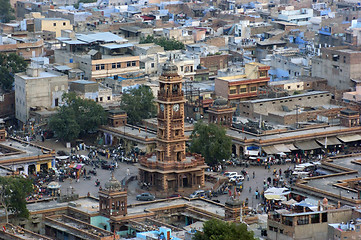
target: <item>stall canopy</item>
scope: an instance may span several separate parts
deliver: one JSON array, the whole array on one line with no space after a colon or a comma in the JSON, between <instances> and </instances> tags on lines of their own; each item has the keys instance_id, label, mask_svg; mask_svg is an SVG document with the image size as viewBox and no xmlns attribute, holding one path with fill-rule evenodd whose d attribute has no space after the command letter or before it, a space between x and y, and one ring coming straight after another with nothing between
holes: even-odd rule
<instances>
[{"instance_id":1,"label":"stall canopy","mask_svg":"<svg viewBox=\"0 0 361 240\"><path fill-rule=\"evenodd\" d=\"M342 143L335 137L328 137L326 138L322 138L316 139L317 142L322 145L325 146L341 145Z\"/></svg>"},{"instance_id":2,"label":"stall canopy","mask_svg":"<svg viewBox=\"0 0 361 240\"><path fill-rule=\"evenodd\" d=\"M321 146L314 140L311 140L307 141L301 141L297 142L294 144L298 149L303 150L312 150L321 148Z\"/></svg>"},{"instance_id":3,"label":"stall canopy","mask_svg":"<svg viewBox=\"0 0 361 240\"><path fill-rule=\"evenodd\" d=\"M287 201L282 201L281 204L290 206L295 204L299 202L295 201L297 200L291 199Z\"/></svg>"},{"instance_id":4,"label":"stall canopy","mask_svg":"<svg viewBox=\"0 0 361 240\"><path fill-rule=\"evenodd\" d=\"M295 144L285 144L287 148L291 150L291 151L295 150L299 150L293 145Z\"/></svg>"},{"instance_id":5,"label":"stall canopy","mask_svg":"<svg viewBox=\"0 0 361 240\"><path fill-rule=\"evenodd\" d=\"M262 149L265 153L270 154L276 154L278 152L274 146L265 146L267 147L263 147Z\"/></svg>"},{"instance_id":6,"label":"stall canopy","mask_svg":"<svg viewBox=\"0 0 361 240\"><path fill-rule=\"evenodd\" d=\"M284 196L287 195L291 192L286 188L280 188L272 187L268 189L267 189L264 194L265 198L269 200L280 200L285 201L288 199Z\"/></svg>"},{"instance_id":7,"label":"stall canopy","mask_svg":"<svg viewBox=\"0 0 361 240\"><path fill-rule=\"evenodd\" d=\"M290 150L285 144L275 144L277 145L268 146L261 148L268 154L275 154L291 152L291 148Z\"/></svg>"},{"instance_id":8,"label":"stall canopy","mask_svg":"<svg viewBox=\"0 0 361 240\"><path fill-rule=\"evenodd\" d=\"M343 142L350 142L357 141L361 140L361 135L357 134L353 134L351 135L337 136L337 138Z\"/></svg>"}]
</instances>

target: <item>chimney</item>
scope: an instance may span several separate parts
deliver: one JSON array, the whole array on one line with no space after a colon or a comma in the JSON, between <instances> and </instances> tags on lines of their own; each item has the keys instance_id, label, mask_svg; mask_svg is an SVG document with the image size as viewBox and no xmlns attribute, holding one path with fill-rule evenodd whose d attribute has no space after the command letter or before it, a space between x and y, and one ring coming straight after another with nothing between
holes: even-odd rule
<instances>
[{"instance_id":1,"label":"chimney","mask_svg":"<svg viewBox=\"0 0 361 240\"><path fill-rule=\"evenodd\" d=\"M39 69L34 67L28 67L26 71L26 74L31 77L38 77L39 75Z\"/></svg>"}]
</instances>

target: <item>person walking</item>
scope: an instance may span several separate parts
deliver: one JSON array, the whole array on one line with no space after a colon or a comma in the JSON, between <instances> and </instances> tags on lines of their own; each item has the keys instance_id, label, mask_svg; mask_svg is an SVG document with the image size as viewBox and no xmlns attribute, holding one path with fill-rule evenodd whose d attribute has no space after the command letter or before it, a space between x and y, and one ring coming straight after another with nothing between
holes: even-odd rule
<instances>
[{"instance_id":1,"label":"person walking","mask_svg":"<svg viewBox=\"0 0 361 240\"><path fill-rule=\"evenodd\" d=\"M255 171L253 171L253 180L255 177Z\"/></svg>"}]
</instances>

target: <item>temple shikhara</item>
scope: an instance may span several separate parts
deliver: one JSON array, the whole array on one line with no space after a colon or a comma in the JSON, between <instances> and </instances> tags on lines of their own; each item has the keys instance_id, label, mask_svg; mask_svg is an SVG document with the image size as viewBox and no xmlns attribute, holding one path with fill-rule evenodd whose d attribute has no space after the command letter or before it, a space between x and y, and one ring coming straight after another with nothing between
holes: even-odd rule
<instances>
[{"instance_id":1,"label":"temple shikhara","mask_svg":"<svg viewBox=\"0 0 361 240\"><path fill-rule=\"evenodd\" d=\"M186 153L186 148L185 143L187 139L184 133L184 103L186 102L182 88L183 79L178 74L176 65L168 63L163 66L163 72L159 79L159 86L158 97L156 101L158 105L158 113L157 145L155 152L147 155L140 160L139 177L141 183L147 183L151 188L169 193L177 191L181 191L187 188L199 188L199 186L204 186L205 181L204 176L204 169L207 167L204 162L204 158L197 154Z\"/></svg>"}]
</instances>

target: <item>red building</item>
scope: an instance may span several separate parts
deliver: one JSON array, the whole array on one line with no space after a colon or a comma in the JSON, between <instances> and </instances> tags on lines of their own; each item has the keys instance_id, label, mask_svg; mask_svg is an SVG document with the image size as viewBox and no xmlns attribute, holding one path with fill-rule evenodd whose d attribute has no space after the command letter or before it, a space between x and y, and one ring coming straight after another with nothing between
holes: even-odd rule
<instances>
[{"instance_id":1,"label":"red building","mask_svg":"<svg viewBox=\"0 0 361 240\"><path fill-rule=\"evenodd\" d=\"M262 92L262 88L266 87L270 79L268 75L269 66L254 62L245 65L245 74L232 76L223 77L219 77L215 79L215 92L217 96L225 97L229 101L236 101L243 100L252 99L258 96L258 94Z\"/></svg>"}]
</instances>

